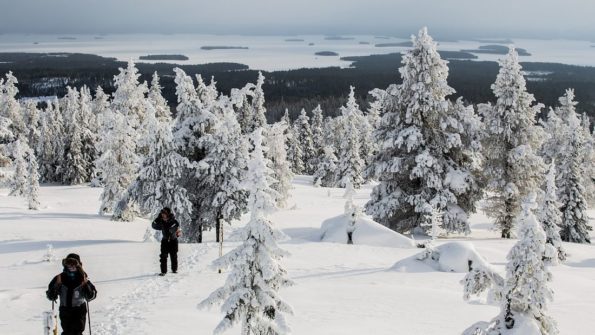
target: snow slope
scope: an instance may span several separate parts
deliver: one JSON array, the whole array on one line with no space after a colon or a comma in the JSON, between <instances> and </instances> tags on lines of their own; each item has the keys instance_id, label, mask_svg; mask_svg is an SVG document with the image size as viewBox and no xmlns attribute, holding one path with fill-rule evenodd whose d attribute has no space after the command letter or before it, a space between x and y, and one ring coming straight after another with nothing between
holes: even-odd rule
<instances>
[{"instance_id":1,"label":"snow slope","mask_svg":"<svg viewBox=\"0 0 595 335\"><path fill-rule=\"evenodd\" d=\"M214 289L221 286L226 276L208 266L219 255L213 232L206 233L208 243L180 245L180 273L157 278L159 243L141 242L149 221L139 219L132 223L113 222L97 215L100 189L84 187L41 186L42 209L37 212L26 210L24 199L8 197L6 188L0 190L0 334L39 334L42 330L42 312L51 307L44 295L47 283L60 269L59 260L70 252L79 252L86 270L99 290L98 298L90 304L93 334L210 334L222 316L218 309L198 310L195 306ZM281 292L282 297L294 307L296 314L288 318L294 334L419 334L430 335L459 334L475 321L488 321L498 313L498 307L483 304L480 298L469 303L463 302L460 281L465 273L440 272L421 262L410 262L398 271L390 270L396 263L419 253L420 249L320 242L320 227L323 221L343 213L343 190L311 187L309 177L297 176L288 208L272 215L272 219L291 238L280 245L292 254L284 261L296 285ZM564 264L553 268L555 297L550 312L558 322L561 334L595 334L595 320L591 316L595 303L595 248L590 245L564 244L571 256ZM503 274L506 254L515 241L499 239L497 233L489 230L490 222L482 213L472 216L472 236L438 239L437 245L457 241L470 241L479 254ZM355 195L355 204L364 205L371 189L366 186ZM57 260L52 263L42 261L48 243L53 245ZM225 242L224 252L232 249L238 242ZM240 333L236 327L229 334Z\"/></svg>"}]
</instances>

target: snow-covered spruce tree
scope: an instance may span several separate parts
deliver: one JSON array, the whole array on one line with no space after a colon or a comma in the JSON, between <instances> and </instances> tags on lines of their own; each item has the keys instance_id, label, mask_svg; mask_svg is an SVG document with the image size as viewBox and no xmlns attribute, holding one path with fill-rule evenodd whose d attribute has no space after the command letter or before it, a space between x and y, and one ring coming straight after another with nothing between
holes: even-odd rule
<instances>
[{"instance_id":1,"label":"snow-covered spruce tree","mask_svg":"<svg viewBox=\"0 0 595 335\"><path fill-rule=\"evenodd\" d=\"M222 112L218 113L216 121L212 123L211 132L204 134L199 140L200 145L207 154L200 162L198 166L198 181L202 194L199 206L201 210L201 220L216 228L216 239L219 243L224 222L231 223L232 220L239 219L242 214L246 212L247 200L248 195L241 182L244 178L248 157L248 146L245 136L241 135L241 130L234 109L223 99L220 103Z\"/></svg>"},{"instance_id":2,"label":"snow-covered spruce tree","mask_svg":"<svg viewBox=\"0 0 595 335\"><path fill-rule=\"evenodd\" d=\"M337 179L338 161L333 150L333 147L327 145L323 149L324 154L319 160L318 164L317 169L314 175L314 186L330 187L334 187L338 181Z\"/></svg>"},{"instance_id":3,"label":"snow-covered spruce tree","mask_svg":"<svg viewBox=\"0 0 595 335\"><path fill-rule=\"evenodd\" d=\"M289 191L292 187L292 182L293 174L291 171L287 156L285 145L285 134L287 126L282 120L270 126L267 132L267 142L269 150L267 156L270 160L273 173L273 178L275 181L271 186L278 194L276 201L277 207L282 208L286 207L289 196Z\"/></svg>"},{"instance_id":4,"label":"snow-covered spruce tree","mask_svg":"<svg viewBox=\"0 0 595 335\"><path fill-rule=\"evenodd\" d=\"M148 99L151 103L155 110L155 117L161 122L171 122L172 119L171 112L166 99L162 95L162 88L160 84L160 79L158 73L155 71L152 77L151 85L148 94Z\"/></svg>"},{"instance_id":5,"label":"snow-covered spruce tree","mask_svg":"<svg viewBox=\"0 0 595 335\"><path fill-rule=\"evenodd\" d=\"M241 323L241 333L247 335L279 335L291 333L283 315L293 310L278 294L279 289L292 284L280 262L288 254L277 245L277 238L281 233L274 228L267 215L275 208L275 192L270 188L269 179L270 172L266 165L262 145L261 129L257 129L253 135L252 142L254 147L248 167L248 173L246 184L250 194L248 202L250 211L250 220L240 233L243 243L238 247L214 262L214 266L221 268L232 268L224 285L213 292L209 297L199 304L199 307L208 307L223 301L221 309L225 316L213 332L220 335L237 323Z\"/></svg>"},{"instance_id":6,"label":"snow-covered spruce tree","mask_svg":"<svg viewBox=\"0 0 595 335\"><path fill-rule=\"evenodd\" d=\"M104 188L100 198L101 202L98 214L102 215L113 211L117 201L121 200L127 189L135 179L138 165L138 157L135 152L135 132L126 116L121 113L109 110L106 113L103 124L105 136L99 139L99 147L102 154L97 161L97 165L102 174Z\"/></svg>"},{"instance_id":7,"label":"snow-covered spruce tree","mask_svg":"<svg viewBox=\"0 0 595 335\"><path fill-rule=\"evenodd\" d=\"M569 143L566 148L567 152L562 166L558 176L559 184L559 200L561 205L562 219L560 234L562 241L580 243L590 243L590 236L589 231L593 230L589 224L583 179L584 171L582 166L584 151L583 152L584 140L583 135L578 129L581 125L576 125L568 130Z\"/></svg>"},{"instance_id":8,"label":"snow-covered spruce tree","mask_svg":"<svg viewBox=\"0 0 595 335\"><path fill-rule=\"evenodd\" d=\"M160 210L165 206L174 209L177 220L185 227L191 219L192 205L189 200L189 196L185 188L181 186L180 179L188 165L188 160L177 153L170 123L162 115L158 116L157 111L151 103L147 103L146 110L147 112L143 126L148 130L146 138L142 139L149 149L148 153L144 158L139 173L127 192L128 200L122 205L137 204L141 213L152 218L157 216ZM123 218L130 216L126 211L130 209L126 205L119 215Z\"/></svg>"},{"instance_id":9,"label":"snow-covered spruce tree","mask_svg":"<svg viewBox=\"0 0 595 335\"><path fill-rule=\"evenodd\" d=\"M585 170L585 196L588 204L595 205L595 164L591 164L595 161L595 137L594 132L590 129L591 123L589 117L586 112L581 115L581 124L584 136L585 136L583 166Z\"/></svg>"},{"instance_id":10,"label":"snow-covered spruce tree","mask_svg":"<svg viewBox=\"0 0 595 335\"><path fill-rule=\"evenodd\" d=\"M90 181L94 168L94 163L98 156L97 153L97 135L98 127L97 118L93 111L91 92L87 86L82 86L80 93L80 110L77 116L77 121L80 126L81 134L81 145L82 143L81 152L82 157L87 163L87 169L85 173L86 177L86 181Z\"/></svg>"},{"instance_id":11,"label":"snow-covered spruce tree","mask_svg":"<svg viewBox=\"0 0 595 335\"><path fill-rule=\"evenodd\" d=\"M27 128L24 121L22 107L15 97L18 93L18 89L15 84L19 84L17 78L10 71L5 75L6 79L0 87L2 89L0 92L0 116L8 118L11 122L9 128L15 138L19 138L22 136L27 136Z\"/></svg>"},{"instance_id":12,"label":"snow-covered spruce tree","mask_svg":"<svg viewBox=\"0 0 595 335\"><path fill-rule=\"evenodd\" d=\"M48 108L49 116L48 114L52 138L45 136L46 140L51 142L51 147L54 153L51 163L54 170L54 175L51 181L61 183L63 179L64 163L64 159L66 147L66 136L64 118L60 105L61 105L59 100L55 100L49 103ZM49 105L53 105L53 107L49 109Z\"/></svg>"},{"instance_id":13,"label":"snow-covered spruce tree","mask_svg":"<svg viewBox=\"0 0 595 335\"><path fill-rule=\"evenodd\" d=\"M529 194L522 203L522 209L515 219L518 227L518 241L512 248L507 256L506 274L505 285L503 291L500 314L489 323L481 322L465 330L464 335L481 334L505 334L508 329L521 326L520 322L531 322L539 326L540 334L549 335L559 334L556 323L548 314L547 306L553 297L553 291L547 286L551 279L551 274L543 260L546 244L546 235L532 211L537 207L535 200L535 194Z\"/></svg>"},{"instance_id":14,"label":"snow-covered spruce tree","mask_svg":"<svg viewBox=\"0 0 595 335\"><path fill-rule=\"evenodd\" d=\"M9 196L26 196L28 191L27 186L27 175L28 171L27 160L27 154L31 151L26 141L26 139L22 138L18 138L11 144L12 148L13 165L15 169L11 180L9 192Z\"/></svg>"},{"instance_id":15,"label":"snow-covered spruce tree","mask_svg":"<svg viewBox=\"0 0 595 335\"><path fill-rule=\"evenodd\" d=\"M232 89L230 95L231 99L236 111L238 120L242 130L242 134L246 135L250 134L253 126L254 118L254 113L253 106L251 103L250 98L253 93L254 84L248 83L241 89Z\"/></svg>"},{"instance_id":16,"label":"snow-covered spruce tree","mask_svg":"<svg viewBox=\"0 0 595 335\"><path fill-rule=\"evenodd\" d=\"M424 27L413 40L414 48L403 57L403 65L399 70L403 80L402 85L390 85L382 102L382 119L374 137L381 148L374 158L369 177L380 182L374 188L371 199L366 206L367 213L373 216L375 220L399 232L411 231L417 227L428 227L434 208L444 213L443 228L450 232L469 233L468 214L475 210L475 202L481 195L476 176L480 123L472 108L464 106L460 99L455 105L445 99L455 91L447 84L448 69L446 61L442 60L436 49L436 45Z\"/></svg>"},{"instance_id":17,"label":"snow-covered spruce tree","mask_svg":"<svg viewBox=\"0 0 595 335\"><path fill-rule=\"evenodd\" d=\"M179 185L187 190L192 206L192 218L186 225L182 225L186 241L193 242L202 242L202 233L205 226L213 223L206 222L201 215L204 209L200 207L203 202L204 195L197 177L197 165L206 157L206 152L200 143L200 138L206 134L211 133L216 116L203 106L191 77L179 68L175 68L176 93L178 102L176 117L173 128L174 140L178 153L189 161L191 166L184 171Z\"/></svg>"},{"instance_id":18,"label":"snow-covered spruce tree","mask_svg":"<svg viewBox=\"0 0 595 335\"><path fill-rule=\"evenodd\" d=\"M363 116L355 100L354 93L354 87L351 85L348 101L346 106L341 107L342 114L340 118L341 122L340 134L341 138L341 144L339 152L339 161L337 171L337 186L341 187L345 187L348 179L354 188L359 188L364 181L363 177L363 173L365 161L361 157L361 131L360 126L363 119Z\"/></svg>"},{"instance_id":19,"label":"snow-covered spruce tree","mask_svg":"<svg viewBox=\"0 0 595 335\"><path fill-rule=\"evenodd\" d=\"M546 177L545 191L542 198L538 211L538 220L542 223L546 236L546 241L553 249L552 255L546 253L544 256L544 260L549 264L555 264L566 259L566 254L561 241L560 232L560 227L562 224L562 213L560 212L557 194L556 179L556 169L553 161L550 165L549 171Z\"/></svg>"},{"instance_id":20,"label":"snow-covered spruce tree","mask_svg":"<svg viewBox=\"0 0 595 335\"><path fill-rule=\"evenodd\" d=\"M310 120L311 124L312 135L312 139L314 150L315 155L311 163L316 171L320 161L324 155L325 140L324 127L324 119L321 107L318 104L317 107L312 110L312 116Z\"/></svg>"},{"instance_id":21,"label":"snow-covered spruce tree","mask_svg":"<svg viewBox=\"0 0 595 335\"><path fill-rule=\"evenodd\" d=\"M112 115L110 111L110 104L109 97L99 85L95 92L95 97L92 103L92 111L95 116L97 130L96 131L97 136L96 147L96 156L100 158L103 153L99 140L106 136L110 128L109 126L105 126L104 123L111 125L111 120L104 120L108 115ZM97 163L97 158L94 164L94 170L91 177L91 186L96 187L101 187L103 184L101 170Z\"/></svg>"},{"instance_id":22,"label":"snow-covered spruce tree","mask_svg":"<svg viewBox=\"0 0 595 335\"><path fill-rule=\"evenodd\" d=\"M568 142L566 136L571 125L576 125L580 122L576 113L576 108L577 102L574 101L574 91L571 89L567 89L564 96L559 98L560 105L554 109L550 109L546 120L541 120L540 122L545 131L546 138L541 149L541 154L548 163L556 162L556 170L559 171Z\"/></svg>"},{"instance_id":23,"label":"snow-covered spruce tree","mask_svg":"<svg viewBox=\"0 0 595 335\"><path fill-rule=\"evenodd\" d=\"M296 137L296 143L300 148L302 153L302 157L301 157L304 167L303 173L308 174L313 174L315 170L315 166L313 166L313 160L316 156L315 154L313 142L312 133L309 122L309 118L306 113L305 109L302 109L299 117L295 120L294 125L294 134Z\"/></svg>"},{"instance_id":24,"label":"snow-covered spruce tree","mask_svg":"<svg viewBox=\"0 0 595 335\"><path fill-rule=\"evenodd\" d=\"M267 121L266 117L265 98L263 87L265 82L265 78L259 70L257 81L254 87L251 104L252 104L253 118L251 128L252 133L255 129L262 128L264 132L266 129Z\"/></svg>"},{"instance_id":25,"label":"snow-covered spruce tree","mask_svg":"<svg viewBox=\"0 0 595 335\"><path fill-rule=\"evenodd\" d=\"M25 123L27 128L26 130L27 142L30 148L38 155L37 149L39 145L41 135L40 128L40 122L41 117L39 109L37 107L37 101L33 100L28 100L23 104L22 109Z\"/></svg>"},{"instance_id":26,"label":"snow-covered spruce tree","mask_svg":"<svg viewBox=\"0 0 595 335\"><path fill-rule=\"evenodd\" d=\"M51 115L53 107L52 103L48 101L48 106L41 115L40 122L40 137L37 149L39 160L39 168L40 180L46 182L50 182L54 181L55 173L56 168L54 164L55 159L54 156L55 154L53 141L57 141L53 133L53 128L51 124Z\"/></svg>"},{"instance_id":27,"label":"snow-covered spruce tree","mask_svg":"<svg viewBox=\"0 0 595 335\"><path fill-rule=\"evenodd\" d=\"M65 111L67 123L66 135L68 143L66 147L62 169L63 177L62 182L69 185L81 184L90 180L95 149L94 136L88 129L83 129L84 125L88 119L90 112L88 104L83 107L78 90L68 87L68 91L65 104L66 108ZM91 154L83 152L89 149L90 145Z\"/></svg>"},{"instance_id":28,"label":"snow-covered spruce tree","mask_svg":"<svg viewBox=\"0 0 595 335\"><path fill-rule=\"evenodd\" d=\"M137 156L141 157L147 154L148 148L138 145L138 140L146 135L145 131L142 127L146 112L145 96L148 91L147 82L139 83L140 75L133 61L129 60L126 68L119 68L119 74L114 77L114 86L116 87L111 104L112 111L117 112L125 116L127 121L135 132L134 134L135 146L135 151Z\"/></svg>"},{"instance_id":29,"label":"snow-covered spruce tree","mask_svg":"<svg viewBox=\"0 0 595 335\"><path fill-rule=\"evenodd\" d=\"M301 174L305 173L305 169L304 154L303 149L299 140L299 134L296 129L296 124L294 123L293 125L288 127L286 138L287 154L292 172L296 174Z\"/></svg>"},{"instance_id":30,"label":"snow-covered spruce tree","mask_svg":"<svg viewBox=\"0 0 595 335\"><path fill-rule=\"evenodd\" d=\"M487 199L485 209L486 213L495 219L495 224L501 230L502 238L511 238L514 218L519 214L521 200L530 193L537 191L545 169L542 159L536 154L542 144L543 134L541 128L537 126L535 117L542 106L541 104L533 105L535 98L526 91L526 83L524 79L516 50L512 47L506 58L500 62L500 70L492 89L497 99L495 105L479 105L479 111L483 114L486 134L484 141L485 157L485 165L484 169L488 184L487 188L490 195Z\"/></svg>"},{"instance_id":31,"label":"snow-covered spruce tree","mask_svg":"<svg viewBox=\"0 0 595 335\"><path fill-rule=\"evenodd\" d=\"M36 158L34 153L31 148L27 154L27 192L28 208L31 210L38 210L40 205L39 198L39 182L40 176L38 170L38 166Z\"/></svg>"}]
</instances>

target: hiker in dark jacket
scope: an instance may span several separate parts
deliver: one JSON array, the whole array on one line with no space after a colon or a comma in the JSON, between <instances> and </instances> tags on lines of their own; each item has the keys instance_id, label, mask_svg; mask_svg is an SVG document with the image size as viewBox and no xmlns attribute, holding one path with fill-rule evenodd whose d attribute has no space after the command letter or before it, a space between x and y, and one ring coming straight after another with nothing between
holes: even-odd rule
<instances>
[{"instance_id":1,"label":"hiker in dark jacket","mask_svg":"<svg viewBox=\"0 0 595 335\"><path fill-rule=\"evenodd\" d=\"M161 230L162 234L160 260L161 277L167 273L167 258L169 253L171 264L171 269L173 273L177 272L178 265L177 261L178 243L178 238L181 234L179 222L175 218L170 208L165 207L160 212L159 216L152 222L152 229Z\"/></svg>"},{"instance_id":2,"label":"hiker in dark jacket","mask_svg":"<svg viewBox=\"0 0 595 335\"><path fill-rule=\"evenodd\" d=\"M62 260L63 272L54 277L49 284L46 293L47 298L52 301L60 300L59 314L62 330L62 335L82 335L85 329L87 310L87 302L95 299L97 292L95 287L88 279L87 275L83 270L79 255L72 253Z\"/></svg>"}]
</instances>

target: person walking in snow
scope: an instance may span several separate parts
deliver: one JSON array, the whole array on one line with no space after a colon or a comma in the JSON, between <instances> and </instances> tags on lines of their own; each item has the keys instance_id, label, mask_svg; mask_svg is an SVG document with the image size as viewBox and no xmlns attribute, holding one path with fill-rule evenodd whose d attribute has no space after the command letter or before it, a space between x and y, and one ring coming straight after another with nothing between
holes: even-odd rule
<instances>
[{"instance_id":1,"label":"person walking in snow","mask_svg":"<svg viewBox=\"0 0 595 335\"><path fill-rule=\"evenodd\" d=\"M158 217L152 222L152 229L161 230L162 234L160 260L161 277L167 273L167 262L168 254L170 257L172 273L177 273L178 264L177 260L178 244L178 238L181 234L180 226L178 222L175 218L170 208L164 207L160 212Z\"/></svg>"},{"instance_id":2,"label":"person walking in snow","mask_svg":"<svg viewBox=\"0 0 595 335\"><path fill-rule=\"evenodd\" d=\"M85 329L87 310L87 302L92 301L97 296L97 291L95 287L89 280L83 268L79 255L72 253L62 260L63 271L54 277L49 284L46 293L47 298L52 301L60 300L59 314L61 326L63 331L61 335L82 335Z\"/></svg>"}]
</instances>

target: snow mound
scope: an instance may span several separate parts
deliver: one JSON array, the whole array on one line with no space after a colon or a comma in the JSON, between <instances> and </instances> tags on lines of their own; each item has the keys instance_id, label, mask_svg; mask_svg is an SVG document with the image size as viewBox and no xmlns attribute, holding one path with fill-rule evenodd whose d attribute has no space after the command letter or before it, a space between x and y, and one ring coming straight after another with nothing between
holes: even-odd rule
<instances>
[{"instance_id":1,"label":"snow mound","mask_svg":"<svg viewBox=\"0 0 595 335\"><path fill-rule=\"evenodd\" d=\"M491 266L476 250L473 244L469 242L450 242L435 247L433 246L428 247L421 253L415 256L418 260L422 261L438 271L449 272L455 272L466 273L472 268L480 266L486 268L491 268Z\"/></svg>"},{"instance_id":2,"label":"snow mound","mask_svg":"<svg viewBox=\"0 0 595 335\"><path fill-rule=\"evenodd\" d=\"M352 237L354 244L389 247L407 248L411 248L415 246L414 241L378 223L367 217L363 216L357 220ZM345 215L340 215L324 220L321 226L321 241L346 244L348 239L346 230L349 221Z\"/></svg>"}]
</instances>

